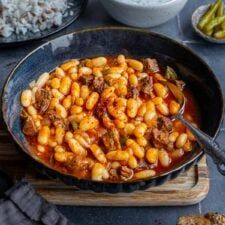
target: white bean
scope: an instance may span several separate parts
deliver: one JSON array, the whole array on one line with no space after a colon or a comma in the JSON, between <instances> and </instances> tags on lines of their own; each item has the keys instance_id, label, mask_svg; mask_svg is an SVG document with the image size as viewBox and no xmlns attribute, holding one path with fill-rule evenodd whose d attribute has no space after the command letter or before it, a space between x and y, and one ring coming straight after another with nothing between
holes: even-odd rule
<instances>
[{"instance_id":1,"label":"white bean","mask_svg":"<svg viewBox=\"0 0 225 225\"><path fill-rule=\"evenodd\" d=\"M36 85L38 88L42 88L46 83L48 80L50 75L48 74L50 73L43 73L38 79L36 83Z\"/></svg>"},{"instance_id":2,"label":"white bean","mask_svg":"<svg viewBox=\"0 0 225 225\"><path fill-rule=\"evenodd\" d=\"M27 107L31 105L32 99L32 91L30 90L24 90L21 95L21 104L25 107Z\"/></svg>"}]
</instances>

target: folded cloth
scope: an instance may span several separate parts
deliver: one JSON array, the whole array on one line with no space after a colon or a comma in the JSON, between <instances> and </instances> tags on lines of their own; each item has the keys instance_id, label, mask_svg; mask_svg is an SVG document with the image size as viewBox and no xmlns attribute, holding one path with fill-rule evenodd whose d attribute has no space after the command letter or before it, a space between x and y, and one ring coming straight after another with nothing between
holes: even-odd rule
<instances>
[{"instance_id":1,"label":"folded cloth","mask_svg":"<svg viewBox=\"0 0 225 225\"><path fill-rule=\"evenodd\" d=\"M23 180L18 183L6 192L3 197L0 201L0 225L74 225L73 223L69 222L67 218L66 218L59 212L55 206L49 203L45 200L38 194L35 191L27 181Z\"/></svg>"}]
</instances>

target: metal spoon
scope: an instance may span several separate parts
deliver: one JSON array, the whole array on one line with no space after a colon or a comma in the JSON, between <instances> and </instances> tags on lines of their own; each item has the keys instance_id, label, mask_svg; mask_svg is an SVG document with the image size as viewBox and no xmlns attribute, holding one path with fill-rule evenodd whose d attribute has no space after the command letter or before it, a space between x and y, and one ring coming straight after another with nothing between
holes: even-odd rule
<instances>
[{"instance_id":1,"label":"metal spoon","mask_svg":"<svg viewBox=\"0 0 225 225\"><path fill-rule=\"evenodd\" d=\"M182 96L182 103L181 107L179 111L175 116L174 114L174 118L177 119L183 123L192 133L195 137L198 143L203 150L204 148L205 153L209 155L213 160L217 167L219 172L223 175L225 176L225 151L215 142L214 138L211 137L202 131L198 128L194 127L190 122L185 119L182 115L183 112L185 107L185 98L183 94L184 93L180 92L179 94L182 93L182 95L179 96L180 97Z\"/></svg>"},{"instance_id":2,"label":"metal spoon","mask_svg":"<svg viewBox=\"0 0 225 225\"><path fill-rule=\"evenodd\" d=\"M204 149L205 153L209 155L213 160L217 167L219 172L223 175L225 176L225 151L215 142L214 138L211 137L202 131L198 128L195 127L183 117L181 113L179 111L179 113L175 115L175 118L182 122L192 133L195 137L199 145Z\"/></svg>"}]
</instances>

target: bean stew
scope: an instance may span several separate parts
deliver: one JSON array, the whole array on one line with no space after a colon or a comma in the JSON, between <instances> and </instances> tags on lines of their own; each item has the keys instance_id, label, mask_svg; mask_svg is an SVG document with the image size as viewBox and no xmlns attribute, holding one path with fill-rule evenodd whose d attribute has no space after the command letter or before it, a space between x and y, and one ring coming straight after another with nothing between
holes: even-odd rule
<instances>
[{"instance_id":1,"label":"bean stew","mask_svg":"<svg viewBox=\"0 0 225 225\"><path fill-rule=\"evenodd\" d=\"M56 170L79 178L96 181L117 182L146 179L166 171L182 160L188 153L194 149L195 139L191 132L180 122L172 118L179 111L182 103L173 93L169 84L173 84L178 92L183 93L186 102L183 115L196 126L200 126L199 111L197 105L190 91L182 80L178 80L176 72L169 66L164 70L160 68L156 59L149 58L143 59L135 59L119 55L120 56L100 57L80 60L74 59L67 61L49 73L42 74L37 81L33 81L28 89L23 91L21 95L23 132L34 149L36 155Z\"/></svg>"}]
</instances>

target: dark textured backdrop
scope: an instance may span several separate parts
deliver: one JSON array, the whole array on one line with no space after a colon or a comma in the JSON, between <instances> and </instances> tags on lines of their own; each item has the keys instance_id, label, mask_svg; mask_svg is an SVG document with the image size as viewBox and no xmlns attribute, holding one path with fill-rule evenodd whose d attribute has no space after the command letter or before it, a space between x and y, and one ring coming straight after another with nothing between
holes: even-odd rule
<instances>
[{"instance_id":1,"label":"dark textured backdrop","mask_svg":"<svg viewBox=\"0 0 225 225\"><path fill-rule=\"evenodd\" d=\"M210 211L214 211L225 212L225 177L222 177L217 171L211 160L208 160L210 175L210 191L207 198L197 205L185 207L159 207L155 208L151 207L131 207L121 208L85 207L58 206L59 210L76 224L79 225L107 225L111 224L122 225L136 225L140 224L145 225L153 225L157 224L166 225L174 225L178 216L193 213L204 213ZM189 0L187 5L179 15L165 24L150 30L161 33L173 38L179 41L193 49L212 67L218 77L225 92L225 45L218 45L207 43L193 33L193 30L191 26L191 15L194 9L200 5L209 3L211 0ZM56 36L78 29L89 27L112 25L121 25L110 18L99 3L95 0L90 0L89 4L84 14L73 24L65 30L55 35ZM30 51L43 42L44 40L23 46L4 49L0 49L0 89L1 91L9 72L18 61ZM225 145L225 122L218 137L218 141L221 145Z\"/></svg>"}]
</instances>

